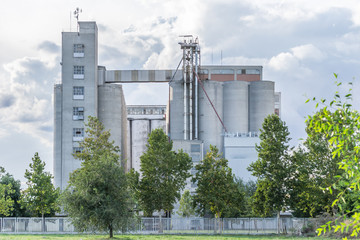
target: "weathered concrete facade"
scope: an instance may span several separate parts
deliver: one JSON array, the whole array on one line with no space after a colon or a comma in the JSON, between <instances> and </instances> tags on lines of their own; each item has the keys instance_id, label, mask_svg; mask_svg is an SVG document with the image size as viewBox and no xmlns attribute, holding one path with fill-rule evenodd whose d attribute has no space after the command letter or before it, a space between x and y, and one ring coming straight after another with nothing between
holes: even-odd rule
<instances>
[{"instance_id":1,"label":"weathered concrete facade","mask_svg":"<svg viewBox=\"0 0 360 240\"><path fill-rule=\"evenodd\" d=\"M159 128L166 132L166 123L165 119L166 107L165 105L158 106L140 105L128 105L127 108L128 130L128 146L129 150L128 165L128 169L132 168L139 172L140 168L140 156L146 151L147 147L146 148L148 137L152 130Z\"/></svg>"},{"instance_id":2,"label":"weathered concrete facade","mask_svg":"<svg viewBox=\"0 0 360 240\"><path fill-rule=\"evenodd\" d=\"M56 187L65 188L69 178L69 174L81 166L80 160L74 159L72 154L81 150L78 143L86 137L84 122L90 116L98 117L103 123L106 129L112 130L112 138L121 150L123 159L127 159L126 142L126 106L121 86L114 84L107 84L98 81L98 72L103 74L104 68L98 66L98 34L96 22L79 22L79 32L62 32L62 83L55 85L54 90L54 177Z\"/></svg>"}]
</instances>

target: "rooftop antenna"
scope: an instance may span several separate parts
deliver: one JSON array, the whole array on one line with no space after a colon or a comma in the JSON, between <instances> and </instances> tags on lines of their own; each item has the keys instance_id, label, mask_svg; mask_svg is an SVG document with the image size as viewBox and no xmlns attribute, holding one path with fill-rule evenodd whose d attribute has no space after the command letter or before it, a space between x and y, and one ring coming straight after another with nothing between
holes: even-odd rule
<instances>
[{"instance_id":1,"label":"rooftop antenna","mask_svg":"<svg viewBox=\"0 0 360 240\"><path fill-rule=\"evenodd\" d=\"M77 32L79 32L79 24L78 26L79 19L79 15L82 11L83 10L77 7L74 12L74 16L77 20Z\"/></svg>"}]
</instances>

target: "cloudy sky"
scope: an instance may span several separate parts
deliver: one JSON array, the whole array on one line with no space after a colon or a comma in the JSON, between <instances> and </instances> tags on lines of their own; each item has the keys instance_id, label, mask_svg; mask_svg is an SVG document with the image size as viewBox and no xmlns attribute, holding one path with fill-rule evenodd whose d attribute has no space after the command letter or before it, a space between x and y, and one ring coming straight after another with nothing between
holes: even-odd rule
<instances>
[{"instance_id":1,"label":"cloudy sky","mask_svg":"<svg viewBox=\"0 0 360 240\"><path fill-rule=\"evenodd\" d=\"M263 79L275 81L277 91L282 92L282 119L286 121L293 139L292 145L298 144L300 138L304 137L304 117L314 112L314 105L305 104L306 96L311 97L316 96L331 99L335 89L333 73L337 73L341 81L353 81L355 106L359 107L360 47L360 2L356 0L183 0L104 0L100 1L86 0L31 0L3 1L0 11L0 165L17 178L24 181L23 175L35 152L46 162L48 171L52 172L53 164L52 148L53 140L53 85L60 81L61 39L61 32L76 29L76 22L71 13L78 7L82 9L79 19L85 21L96 21L99 28L99 64L111 69L175 69L179 62L181 53L178 45L179 35L188 34L198 36L200 40L202 65L220 64L222 51L222 65L263 65ZM167 94L167 85L130 85L124 87L127 104L166 104Z\"/></svg>"}]
</instances>

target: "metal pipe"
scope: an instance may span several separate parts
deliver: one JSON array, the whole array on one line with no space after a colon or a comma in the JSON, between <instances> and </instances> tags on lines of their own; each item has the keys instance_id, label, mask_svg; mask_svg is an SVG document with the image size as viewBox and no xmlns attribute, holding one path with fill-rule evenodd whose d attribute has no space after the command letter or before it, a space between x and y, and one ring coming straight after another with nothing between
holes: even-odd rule
<instances>
[{"instance_id":1,"label":"metal pipe","mask_svg":"<svg viewBox=\"0 0 360 240\"><path fill-rule=\"evenodd\" d=\"M186 74L186 49L184 46L183 51L183 69L184 87L183 86L184 94L184 127L184 140L187 140L187 91Z\"/></svg>"},{"instance_id":2,"label":"metal pipe","mask_svg":"<svg viewBox=\"0 0 360 240\"><path fill-rule=\"evenodd\" d=\"M190 57L189 59L190 63L189 76L190 80L189 87L189 139L192 140L193 140L193 75L194 68L193 70L193 47L191 47L190 50Z\"/></svg>"},{"instance_id":3,"label":"metal pipe","mask_svg":"<svg viewBox=\"0 0 360 240\"><path fill-rule=\"evenodd\" d=\"M195 134L194 139L198 140L198 83L195 79ZM198 73L198 45L197 45L195 53L195 72Z\"/></svg>"}]
</instances>

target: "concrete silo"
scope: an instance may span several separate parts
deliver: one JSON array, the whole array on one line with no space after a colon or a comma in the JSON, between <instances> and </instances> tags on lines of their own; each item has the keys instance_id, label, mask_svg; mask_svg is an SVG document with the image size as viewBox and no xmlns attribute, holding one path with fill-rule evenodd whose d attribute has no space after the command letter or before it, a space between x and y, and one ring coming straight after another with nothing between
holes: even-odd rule
<instances>
[{"instance_id":1,"label":"concrete silo","mask_svg":"<svg viewBox=\"0 0 360 240\"><path fill-rule=\"evenodd\" d=\"M244 81L231 81L227 82L224 82L223 89L224 93L223 94L223 120L228 132L231 133L245 133L249 131L248 118L248 87L249 83Z\"/></svg>"},{"instance_id":2,"label":"concrete silo","mask_svg":"<svg viewBox=\"0 0 360 240\"><path fill-rule=\"evenodd\" d=\"M115 141L115 145L120 147L121 154L121 158L125 164L127 157L127 117L126 106L122 86L117 84L107 84L98 86L98 92L99 96L98 101L98 113L99 119L104 125L106 130L111 130L111 135L110 139Z\"/></svg>"},{"instance_id":3,"label":"concrete silo","mask_svg":"<svg viewBox=\"0 0 360 240\"><path fill-rule=\"evenodd\" d=\"M172 140L173 139L183 139L184 137L184 94L183 81L179 80L181 81L172 81L170 84L169 101L170 99L169 107L168 112L169 110L169 114L170 120L169 118L168 132Z\"/></svg>"},{"instance_id":4,"label":"concrete silo","mask_svg":"<svg viewBox=\"0 0 360 240\"><path fill-rule=\"evenodd\" d=\"M199 92L199 139L204 141L204 153L209 149L209 145L216 145L221 153L223 151L223 138L222 136L224 132L223 127L210 103L207 98L202 88ZM204 88L213 104L216 110L220 117L223 116L223 83L215 81L204 81L203 84Z\"/></svg>"},{"instance_id":5,"label":"concrete silo","mask_svg":"<svg viewBox=\"0 0 360 240\"><path fill-rule=\"evenodd\" d=\"M262 127L263 120L270 114L274 114L274 82L270 81L258 81L254 82L251 82L249 88L249 132L258 132Z\"/></svg>"}]
</instances>

